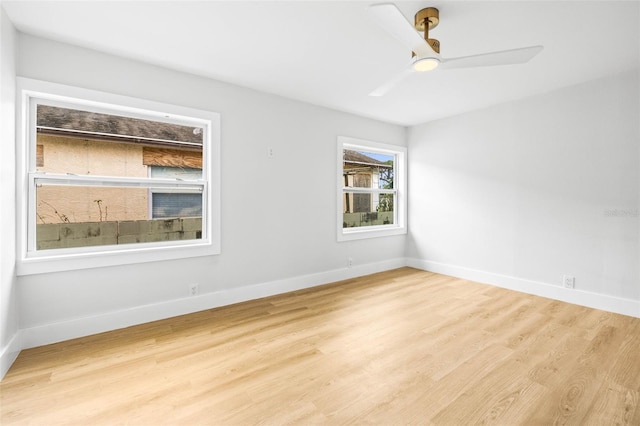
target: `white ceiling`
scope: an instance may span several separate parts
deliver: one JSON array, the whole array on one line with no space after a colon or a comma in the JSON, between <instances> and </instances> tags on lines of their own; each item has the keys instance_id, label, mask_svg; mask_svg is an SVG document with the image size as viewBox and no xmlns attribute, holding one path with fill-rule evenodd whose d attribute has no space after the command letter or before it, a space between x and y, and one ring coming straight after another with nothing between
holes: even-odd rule
<instances>
[{"instance_id":1,"label":"white ceiling","mask_svg":"<svg viewBox=\"0 0 640 426\"><path fill-rule=\"evenodd\" d=\"M310 103L402 125L411 125L559 88L638 67L640 63L640 1L582 1L404 1L394 2L410 21L419 9L429 6L440 8L440 25L430 34L441 41L441 52L444 57L455 57L541 44L545 50L527 64L473 69L442 70L412 75L384 97L369 97L368 93L404 68L411 54L368 18L365 10L372 1L115 1L5 1L1 3L19 31L203 76Z\"/></svg>"}]
</instances>

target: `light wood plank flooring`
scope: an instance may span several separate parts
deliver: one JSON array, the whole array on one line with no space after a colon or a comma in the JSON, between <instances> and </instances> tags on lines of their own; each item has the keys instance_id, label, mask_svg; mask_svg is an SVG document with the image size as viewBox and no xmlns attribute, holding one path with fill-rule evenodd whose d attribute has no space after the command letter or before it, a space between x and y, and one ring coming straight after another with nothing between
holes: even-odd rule
<instances>
[{"instance_id":1,"label":"light wood plank flooring","mask_svg":"<svg viewBox=\"0 0 640 426\"><path fill-rule=\"evenodd\" d=\"M583 425L640 424L640 319L590 309L409 268L397 270L170 319L23 351L0 386L1 424L145 425L346 424L415 424L462 425L471 424L534 425L566 424Z\"/></svg>"}]
</instances>

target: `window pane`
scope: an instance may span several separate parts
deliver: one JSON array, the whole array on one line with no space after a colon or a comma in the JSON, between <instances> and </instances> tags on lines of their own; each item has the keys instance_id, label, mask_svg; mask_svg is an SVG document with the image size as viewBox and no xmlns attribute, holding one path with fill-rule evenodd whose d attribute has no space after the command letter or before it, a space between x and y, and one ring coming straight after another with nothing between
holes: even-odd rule
<instances>
[{"instance_id":1,"label":"window pane","mask_svg":"<svg viewBox=\"0 0 640 426\"><path fill-rule=\"evenodd\" d=\"M384 154L366 151L360 151L343 149L343 171L344 187L350 187L388 189L394 189L394 165L395 155Z\"/></svg>"},{"instance_id":2,"label":"window pane","mask_svg":"<svg viewBox=\"0 0 640 426\"><path fill-rule=\"evenodd\" d=\"M394 201L394 194L365 194L359 193L347 192L343 194L343 228L394 224L394 213L393 209Z\"/></svg>"},{"instance_id":3,"label":"window pane","mask_svg":"<svg viewBox=\"0 0 640 426\"><path fill-rule=\"evenodd\" d=\"M152 166L166 166L184 168L202 168L203 128L195 127L93 112L37 104L37 150L36 163L37 171L52 173L69 173L77 175L111 176L124 177L149 177L148 168Z\"/></svg>"},{"instance_id":4,"label":"window pane","mask_svg":"<svg viewBox=\"0 0 640 426\"><path fill-rule=\"evenodd\" d=\"M202 194L198 193L160 193L154 192L152 195L152 218L159 218L182 217L202 217Z\"/></svg>"},{"instance_id":5,"label":"window pane","mask_svg":"<svg viewBox=\"0 0 640 426\"><path fill-rule=\"evenodd\" d=\"M49 185L37 185L36 194L36 249L41 250L74 247L82 247L151 242L200 239L202 226L200 217L182 217L169 220L165 219L149 219L149 189L145 188ZM197 196L201 198L201 194L187 194Z\"/></svg>"},{"instance_id":6,"label":"window pane","mask_svg":"<svg viewBox=\"0 0 640 426\"><path fill-rule=\"evenodd\" d=\"M202 217L202 196L200 192L190 192L186 193L180 190L173 190L171 191L154 191L152 194L152 218L158 218L181 217ZM202 178L202 169L187 168L165 167L154 166L150 168L150 177L167 178L187 180L197 180Z\"/></svg>"},{"instance_id":7,"label":"window pane","mask_svg":"<svg viewBox=\"0 0 640 426\"><path fill-rule=\"evenodd\" d=\"M202 179L202 169L188 168L166 167L152 166L154 167L150 167L150 177L155 178L174 178L186 180L195 180Z\"/></svg>"},{"instance_id":8,"label":"window pane","mask_svg":"<svg viewBox=\"0 0 640 426\"><path fill-rule=\"evenodd\" d=\"M149 218L148 209L148 188L115 187L60 185L39 185L36 190L36 223L73 223L130 220L141 220Z\"/></svg>"}]
</instances>

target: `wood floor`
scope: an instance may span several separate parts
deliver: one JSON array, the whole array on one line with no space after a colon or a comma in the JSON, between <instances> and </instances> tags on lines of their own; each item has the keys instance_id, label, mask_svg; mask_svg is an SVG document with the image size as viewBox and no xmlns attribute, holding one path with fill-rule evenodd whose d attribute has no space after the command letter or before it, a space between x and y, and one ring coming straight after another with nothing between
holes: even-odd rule
<instances>
[{"instance_id":1,"label":"wood floor","mask_svg":"<svg viewBox=\"0 0 640 426\"><path fill-rule=\"evenodd\" d=\"M420 424L453 425L480 424L525 425L573 424L578 425L640 424L640 319L585 308L404 267L397 270L175 318L24 351L0 384L1 424L143 425L354 424Z\"/></svg>"}]
</instances>

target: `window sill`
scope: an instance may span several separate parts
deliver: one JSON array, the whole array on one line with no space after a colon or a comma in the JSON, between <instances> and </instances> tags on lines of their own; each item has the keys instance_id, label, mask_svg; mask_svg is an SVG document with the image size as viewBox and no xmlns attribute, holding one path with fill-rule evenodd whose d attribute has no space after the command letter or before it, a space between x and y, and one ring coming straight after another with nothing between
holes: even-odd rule
<instances>
[{"instance_id":1,"label":"window sill","mask_svg":"<svg viewBox=\"0 0 640 426\"><path fill-rule=\"evenodd\" d=\"M95 251L84 253L62 254L54 254L43 257L34 257L18 260L16 271L18 276L55 272L124 265L151 262L215 255L220 254L220 247L208 242L203 242L199 244L192 244L181 246L148 246L144 244L137 244L130 249L123 249L116 251Z\"/></svg>"},{"instance_id":2,"label":"window sill","mask_svg":"<svg viewBox=\"0 0 640 426\"><path fill-rule=\"evenodd\" d=\"M343 229L338 233L337 240L339 241L347 241L383 237L407 234L407 230L405 226L379 226L381 227L349 228Z\"/></svg>"}]
</instances>

